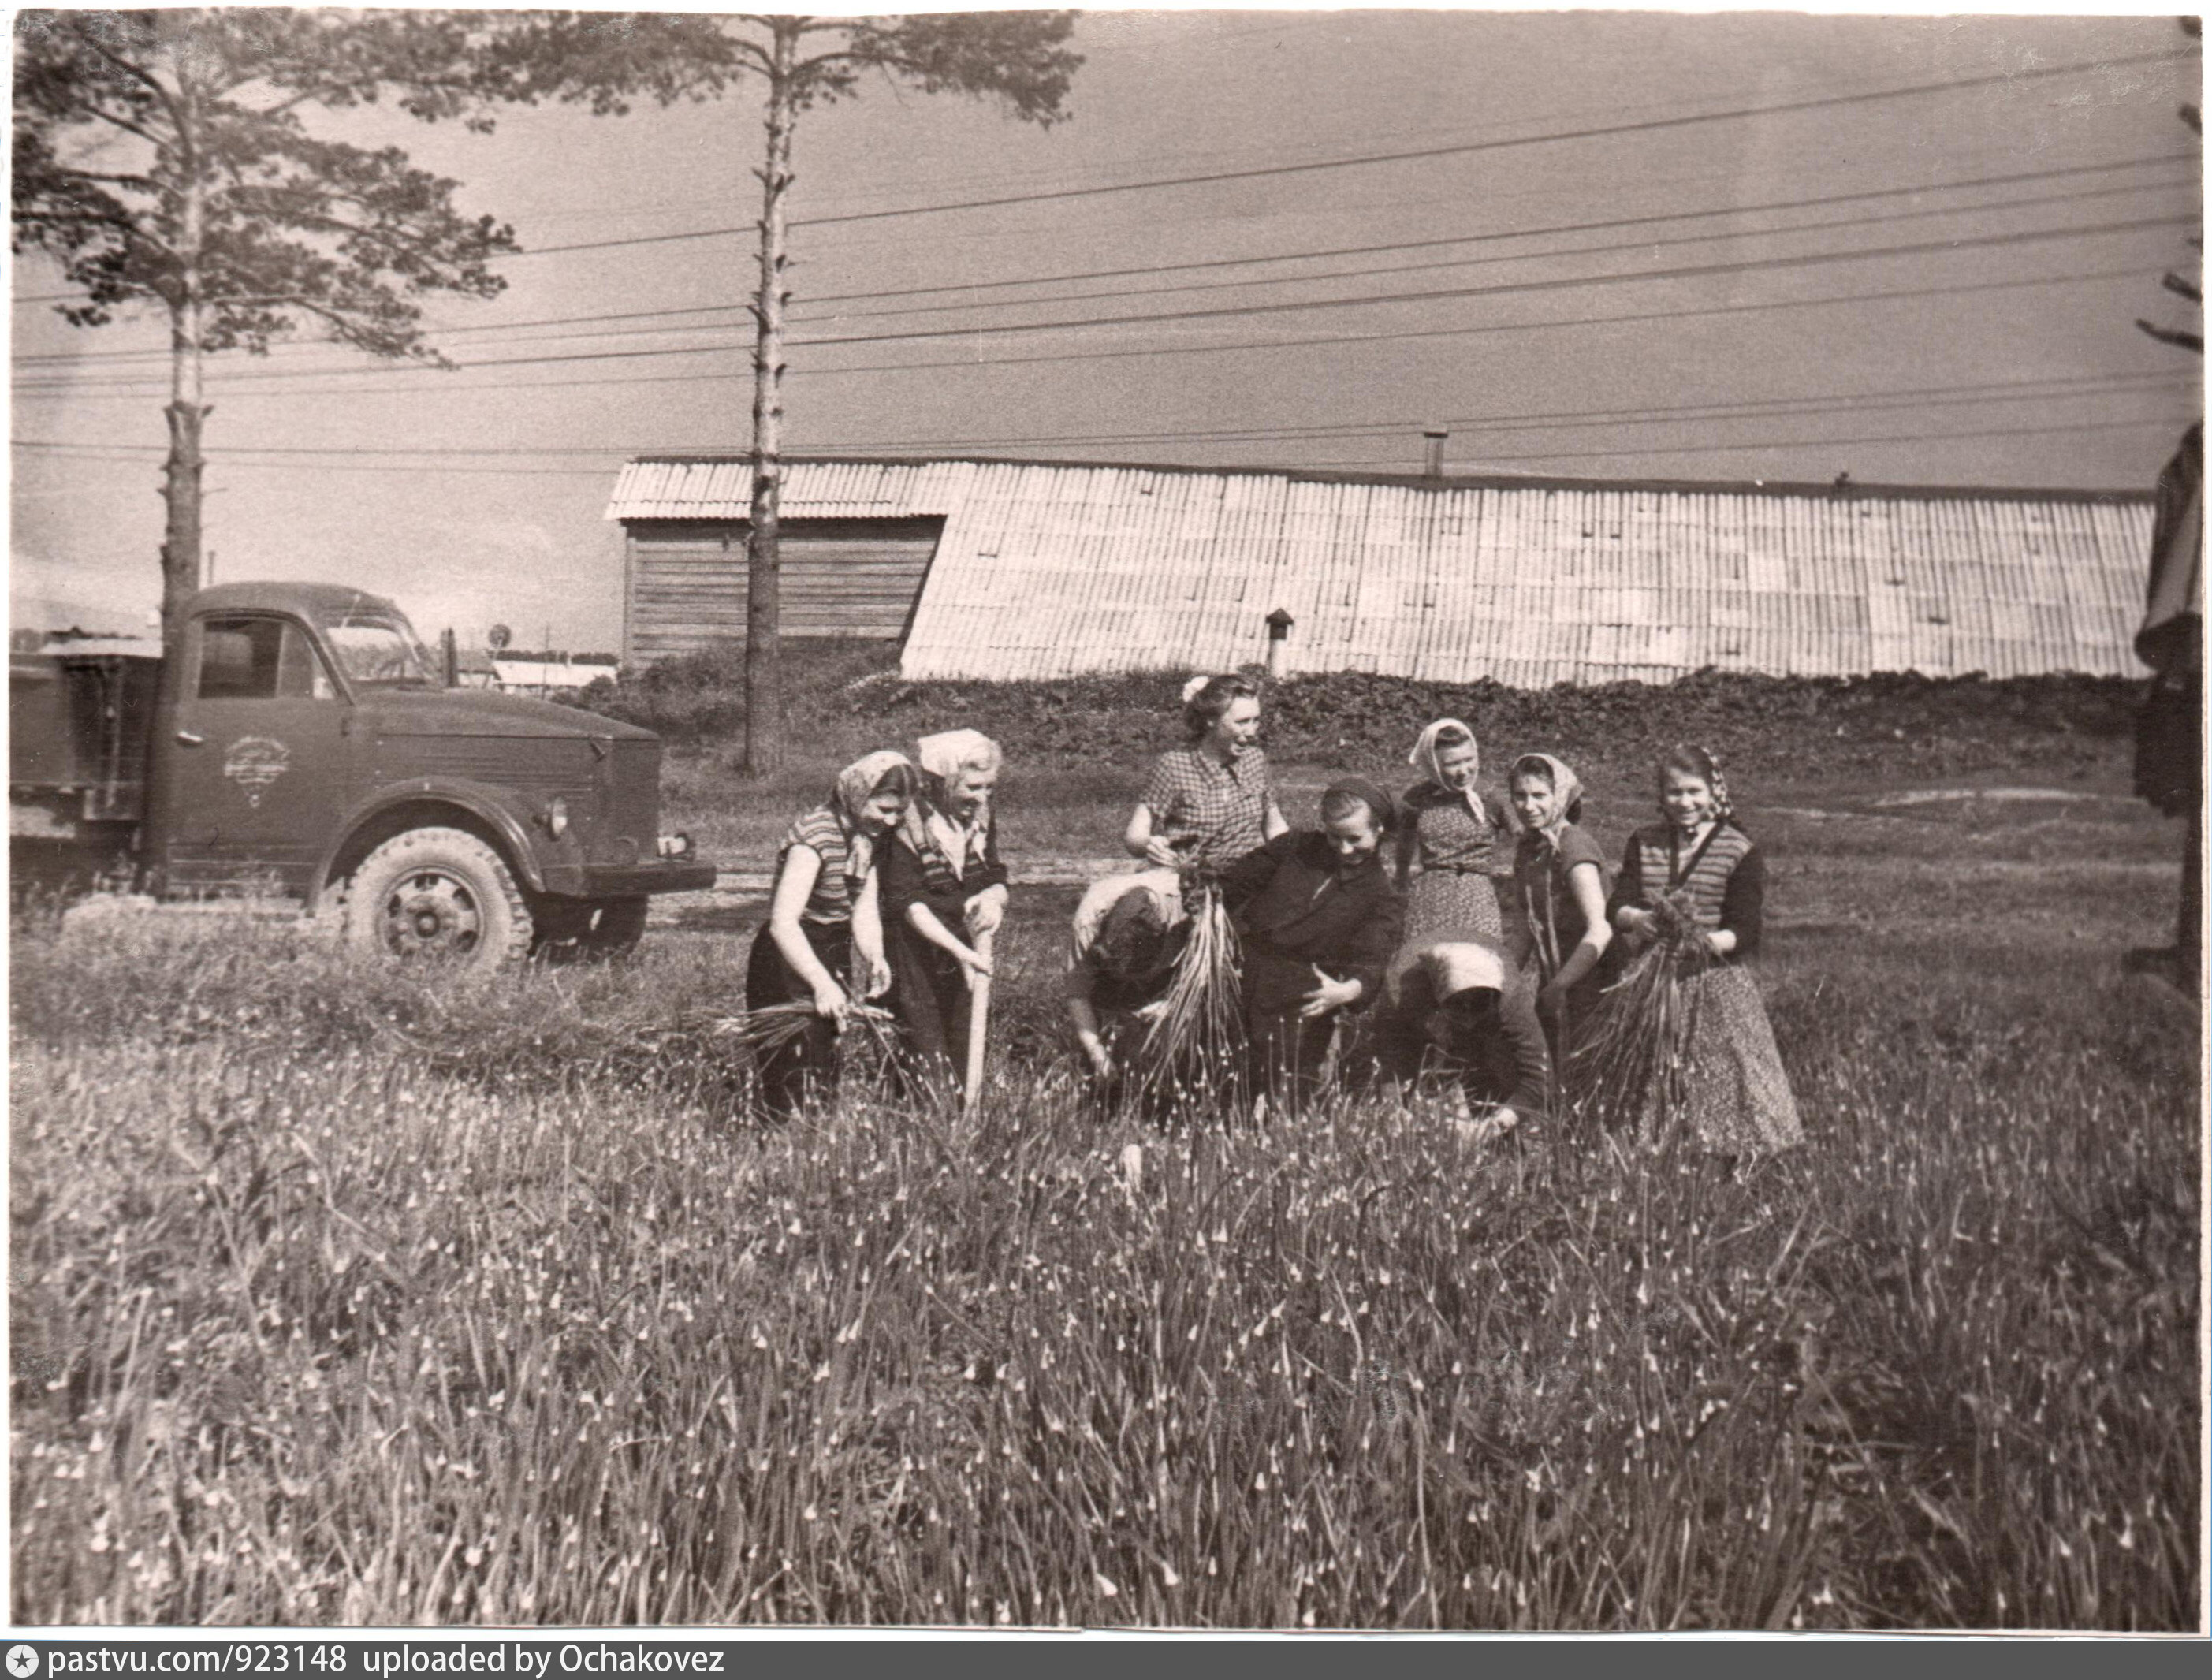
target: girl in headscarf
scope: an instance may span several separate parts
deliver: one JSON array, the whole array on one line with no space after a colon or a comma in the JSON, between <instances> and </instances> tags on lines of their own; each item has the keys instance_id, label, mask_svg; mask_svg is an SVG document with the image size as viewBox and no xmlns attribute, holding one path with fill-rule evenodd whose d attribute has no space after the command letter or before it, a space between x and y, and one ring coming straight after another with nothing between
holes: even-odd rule
<instances>
[{"instance_id":1,"label":"girl in headscarf","mask_svg":"<svg viewBox=\"0 0 2212 1680\"><path fill-rule=\"evenodd\" d=\"M917 743L923 789L884 850L884 915L893 983L890 1001L910 1069L922 1078L957 1089L967 1066L972 979L991 973L991 961L978 944L1001 922L1008 894L1008 871L999 858L991 795L1002 763L1000 748L980 732L966 729L932 735Z\"/></svg>"},{"instance_id":2,"label":"girl in headscarf","mask_svg":"<svg viewBox=\"0 0 2212 1680\"><path fill-rule=\"evenodd\" d=\"M1474 732L1457 718L1441 718L1425 727L1407 758L1425 776L1409 788L1401 803L1403 818L1395 850L1400 887L1407 889L1406 937L1418 942L1440 927L1469 928L1492 937L1503 934L1498 878L1510 873L1512 828L1503 802L1496 794L1479 790L1480 752Z\"/></svg>"},{"instance_id":3,"label":"girl in headscarf","mask_svg":"<svg viewBox=\"0 0 2212 1680\"><path fill-rule=\"evenodd\" d=\"M800 1036L762 1055L759 1066L761 1103L773 1118L787 1119L801 1104L810 1082L824 1091L834 1084L837 1068L836 1039L851 1003L850 982L857 964L863 997L877 996L890 983L878 903L877 846L920 790L917 771L902 754L884 751L870 753L840 772L830 798L793 821L779 854L769 921L754 939L747 965L746 995L749 1009L811 996L817 1017Z\"/></svg>"},{"instance_id":4,"label":"girl in headscarf","mask_svg":"<svg viewBox=\"0 0 2212 1680\"><path fill-rule=\"evenodd\" d=\"M1728 786L1715 756L1698 746L1677 746L1661 761L1659 779L1660 822L1636 831L1630 840L1611 902L1611 919L1632 949L1668 934L1669 922L1686 920L1706 965L1685 981L1682 1093L1691 1128L1705 1147L1729 1155L1763 1153L1802 1141L1802 1126L1763 1001L1743 963L1761 944L1765 874L1764 856L1735 820ZM1664 915L1656 907L1663 894L1671 906Z\"/></svg>"},{"instance_id":5,"label":"girl in headscarf","mask_svg":"<svg viewBox=\"0 0 2212 1680\"><path fill-rule=\"evenodd\" d=\"M1579 826L1583 788L1574 772L1560 760L1541 752L1523 754L1512 766L1508 787L1522 831L1514 853L1513 877L1520 904L1522 962L1534 961L1538 981L1537 1011L1546 1027L1555 1071L1564 1067L1578 1023L1587 1019L1598 988L1597 965L1613 936L1607 916L1603 855L1595 840Z\"/></svg>"},{"instance_id":6,"label":"girl in headscarf","mask_svg":"<svg viewBox=\"0 0 2212 1680\"><path fill-rule=\"evenodd\" d=\"M1260 691L1254 680L1238 674L1192 678L1182 695L1187 746L1162 754L1156 761L1124 836L1125 850L1156 867L1216 874L1289 829L1279 808L1264 754L1256 745L1261 710Z\"/></svg>"},{"instance_id":7,"label":"girl in headscarf","mask_svg":"<svg viewBox=\"0 0 2212 1680\"><path fill-rule=\"evenodd\" d=\"M1222 895L1243 935L1244 1001L1252 1080L1279 1112L1315 1092L1340 1012L1364 1007L1380 994L1383 972L1399 943L1404 908L1382 860L1380 847L1395 821L1392 800L1381 789L1356 777L1335 782L1322 797L1320 830L1287 831L1230 867L1221 879Z\"/></svg>"}]
</instances>

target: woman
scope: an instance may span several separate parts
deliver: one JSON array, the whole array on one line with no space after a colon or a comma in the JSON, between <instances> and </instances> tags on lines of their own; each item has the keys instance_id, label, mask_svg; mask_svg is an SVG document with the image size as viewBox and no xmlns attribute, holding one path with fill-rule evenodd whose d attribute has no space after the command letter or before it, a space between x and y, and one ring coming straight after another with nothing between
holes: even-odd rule
<instances>
[{"instance_id":1,"label":"woman","mask_svg":"<svg viewBox=\"0 0 2212 1680\"><path fill-rule=\"evenodd\" d=\"M1761 944L1765 874L1764 856L1735 820L1725 781L1714 755L1698 746L1680 746L1659 767L1662 821L1632 836L1612 899L1612 919L1631 945L1646 947L1685 921L1699 962L1685 983L1680 1097L1694 1134L1707 1147L1729 1155L1763 1153L1802 1141L1803 1131L1762 999L1742 965Z\"/></svg>"},{"instance_id":2,"label":"woman","mask_svg":"<svg viewBox=\"0 0 2212 1680\"><path fill-rule=\"evenodd\" d=\"M1002 762L997 744L972 729L928 736L917 744L923 787L887 849L884 867L884 913L893 983L890 1001L909 1069L927 1080L958 1087L967 1068L972 981L993 971L989 956L980 947L1002 921L1008 894L1008 872L998 857L991 794Z\"/></svg>"},{"instance_id":3,"label":"woman","mask_svg":"<svg viewBox=\"0 0 2212 1680\"><path fill-rule=\"evenodd\" d=\"M869 754L840 772L830 800L794 820L780 850L769 922L755 936L747 965L746 995L749 1009L803 998L812 999L817 1017L798 1038L762 1055L759 1064L760 1101L771 1117L785 1120L797 1111L811 1082L824 1089L835 1084L837 1039L851 1001L847 985L857 953L864 996L876 996L890 983L878 907L876 843L899 819L920 788L915 768L901 754L886 751Z\"/></svg>"},{"instance_id":4,"label":"woman","mask_svg":"<svg viewBox=\"0 0 2212 1680\"><path fill-rule=\"evenodd\" d=\"M1379 788L1358 778L1344 778L1322 797L1322 829L1285 833L1236 863L1222 879L1222 895L1243 936L1244 1001L1251 1081L1279 1112L1316 1093L1340 1012L1359 1009L1375 1001L1402 925L1402 904L1380 856L1380 845L1393 824L1393 802Z\"/></svg>"},{"instance_id":5,"label":"woman","mask_svg":"<svg viewBox=\"0 0 2212 1680\"><path fill-rule=\"evenodd\" d=\"M1596 842L1579 825L1583 790L1575 772L1551 754L1528 753L1514 761L1509 781L1510 794L1523 830L1514 853L1513 873L1520 908L1519 948L1523 966L1533 955L1539 984L1535 1007L1547 1028L1555 1073L1564 1071L1576 1030L1589 1018L1600 983L1598 967L1613 935L1606 914L1603 855Z\"/></svg>"},{"instance_id":6,"label":"woman","mask_svg":"<svg viewBox=\"0 0 2212 1680\"><path fill-rule=\"evenodd\" d=\"M1479 749L1472 729L1456 718L1443 718L1424 727L1407 761L1426 773L1405 795L1396 859L1399 886L1407 891L1407 939L1418 943L1442 927L1470 928L1493 938L1504 934L1498 880L1510 871L1510 855L1503 843L1511 837L1511 825L1499 797L1478 790Z\"/></svg>"},{"instance_id":7,"label":"woman","mask_svg":"<svg viewBox=\"0 0 2212 1680\"><path fill-rule=\"evenodd\" d=\"M1126 850L1155 866L1214 875L1289 830L1276 798L1264 755L1255 745L1261 710L1258 685L1246 677L1236 674L1191 679L1182 694L1188 746L1158 757L1123 837Z\"/></svg>"}]
</instances>

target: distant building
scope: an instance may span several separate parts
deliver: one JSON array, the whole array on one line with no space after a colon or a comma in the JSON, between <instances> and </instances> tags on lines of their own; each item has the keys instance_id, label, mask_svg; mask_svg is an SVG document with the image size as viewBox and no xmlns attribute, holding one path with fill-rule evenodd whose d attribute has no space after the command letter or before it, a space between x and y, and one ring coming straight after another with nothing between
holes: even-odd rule
<instances>
[{"instance_id":1,"label":"distant building","mask_svg":"<svg viewBox=\"0 0 2212 1680\"><path fill-rule=\"evenodd\" d=\"M1132 669L1216 670L1266 660L1268 614L1290 615L1279 667L1286 673L1352 670L1527 687L1618 679L1668 680L1706 667L1782 674L2132 673L2151 514L2148 494L1914 487L1478 478L1000 461L791 460L782 499L782 623L787 636L896 639L907 677L1039 679ZM642 663L743 641L750 464L736 458L649 458L623 467L606 514L625 526L624 663Z\"/></svg>"},{"instance_id":2,"label":"distant building","mask_svg":"<svg viewBox=\"0 0 2212 1680\"><path fill-rule=\"evenodd\" d=\"M607 663L533 660L518 660L493 657L489 661L493 668L490 685L509 692L532 693L580 690L600 678L617 680L619 667ZM464 685L469 685L465 667Z\"/></svg>"}]
</instances>

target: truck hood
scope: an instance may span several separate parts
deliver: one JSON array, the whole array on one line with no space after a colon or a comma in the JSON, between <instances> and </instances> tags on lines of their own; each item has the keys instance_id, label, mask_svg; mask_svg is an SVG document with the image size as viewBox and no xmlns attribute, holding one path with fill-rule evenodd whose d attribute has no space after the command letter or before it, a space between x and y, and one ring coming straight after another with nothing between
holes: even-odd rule
<instances>
[{"instance_id":1,"label":"truck hood","mask_svg":"<svg viewBox=\"0 0 2212 1680\"><path fill-rule=\"evenodd\" d=\"M465 691L389 689L370 691L361 703L365 722L383 736L460 736L544 739L655 740L653 732L577 709L527 697Z\"/></svg>"}]
</instances>

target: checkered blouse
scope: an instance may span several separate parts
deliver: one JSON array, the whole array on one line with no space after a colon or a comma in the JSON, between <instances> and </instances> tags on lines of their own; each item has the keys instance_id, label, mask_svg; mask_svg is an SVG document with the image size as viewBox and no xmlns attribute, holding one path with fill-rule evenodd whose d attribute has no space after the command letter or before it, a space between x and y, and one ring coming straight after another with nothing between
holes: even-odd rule
<instances>
[{"instance_id":1,"label":"checkered blouse","mask_svg":"<svg viewBox=\"0 0 2212 1680\"><path fill-rule=\"evenodd\" d=\"M1157 758L1140 799L1152 815L1155 836L1175 844L1198 867L1218 871L1266 844L1265 818L1274 791L1263 752L1249 748L1225 767L1196 747L1167 752Z\"/></svg>"}]
</instances>

